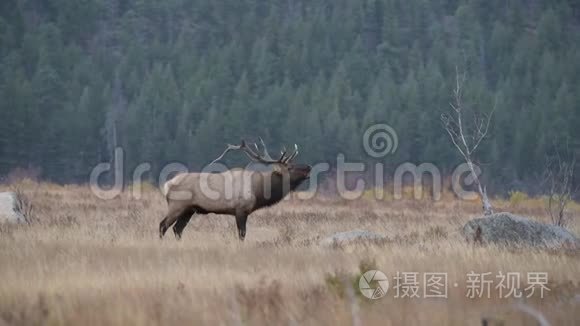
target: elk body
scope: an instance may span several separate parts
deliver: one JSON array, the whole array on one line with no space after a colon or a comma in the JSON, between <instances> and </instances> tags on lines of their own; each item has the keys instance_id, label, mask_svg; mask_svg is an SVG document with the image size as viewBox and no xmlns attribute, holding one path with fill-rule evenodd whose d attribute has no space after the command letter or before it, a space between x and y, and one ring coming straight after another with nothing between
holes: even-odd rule
<instances>
[{"instance_id":1,"label":"elk body","mask_svg":"<svg viewBox=\"0 0 580 326\"><path fill-rule=\"evenodd\" d=\"M235 216L239 239L244 240L246 233L246 222L249 215L256 210L277 203L309 177L311 166L291 163L298 153L297 145L293 154L287 155L285 150L279 159L275 160L270 157L262 140L262 144L264 153L259 153L258 146L254 144L255 151L242 141L241 145L228 145L225 151L214 162L222 158L228 152L232 150L241 150L253 161L269 165L271 171L256 171L245 169L234 169L219 173L185 173L177 175L163 186L163 191L168 204L168 212L159 225L160 239L172 225L175 236L179 239L184 229L194 214L206 214L210 213L231 215Z\"/></svg>"}]
</instances>

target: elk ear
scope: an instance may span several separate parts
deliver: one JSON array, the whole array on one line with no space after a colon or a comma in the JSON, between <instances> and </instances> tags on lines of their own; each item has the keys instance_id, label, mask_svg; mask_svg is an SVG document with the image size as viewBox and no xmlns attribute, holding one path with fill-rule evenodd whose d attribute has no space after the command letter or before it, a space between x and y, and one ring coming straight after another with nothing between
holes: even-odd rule
<instances>
[{"instance_id":1,"label":"elk ear","mask_svg":"<svg viewBox=\"0 0 580 326\"><path fill-rule=\"evenodd\" d=\"M289 171L288 167L282 164L272 164L272 175L275 175L281 178L286 178L288 175L289 177Z\"/></svg>"}]
</instances>

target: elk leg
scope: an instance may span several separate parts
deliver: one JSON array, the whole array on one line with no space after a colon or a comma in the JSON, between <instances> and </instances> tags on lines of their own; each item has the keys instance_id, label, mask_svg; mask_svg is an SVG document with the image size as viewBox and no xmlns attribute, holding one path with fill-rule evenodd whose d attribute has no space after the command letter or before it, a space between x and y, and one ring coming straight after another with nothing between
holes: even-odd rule
<instances>
[{"instance_id":1,"label":"elk leg","mask_svg":"<svg viewBox=\"0 0 580 326\"><path fill-rule=\"evenodd\" d=\"M246 224L248 215L244 213L237 213L236 216L236 222L238 233L239 239L240 241L244 241L246 233Z\"/></svg>"},{"instance_id":2,"label":"elk leg","mask_svg":"<svg viewBox=\"0 0 580 326\"><path fill-rule=\"evenodd\" d=\"M192 217L194 213L196 212L191 210L187 210L179 216L176 222L173 227L173 230L175 235L178 240L181 239L181 235L184 229Z\"/></svg>"},{"instance_id":3,"label":"elk leg","mask_svg":"<svg viewBox=\"0 0 580 326\"><path fill-rule=\"evenodd\" d=\"M160 222L159 229L159 235L162 239L164 235L167 230L173 225L183 212L183 210L169 210L169 212L164 219Z\"/></svg>"}]
</instances>

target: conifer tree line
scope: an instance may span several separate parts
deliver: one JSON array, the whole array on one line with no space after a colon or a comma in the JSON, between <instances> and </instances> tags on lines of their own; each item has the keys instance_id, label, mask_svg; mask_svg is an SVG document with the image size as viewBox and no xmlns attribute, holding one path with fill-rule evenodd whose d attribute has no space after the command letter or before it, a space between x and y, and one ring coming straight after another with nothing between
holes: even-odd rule
<instances>
[{"instance_id":1,"label":"conifer tree line","mask_svg":"<svg viewBox=\"0 0 580 326\"><path fill-rule=\"evenodd\" d=\"M223 151L224 144L261 136L273 148L299 143L301 149L300 162L336 162L337 153L344 153L348 161L373 161L363 150L362 135L367 127L378 122L387 123L397 130L399 145L397 151L381 160L389 168L403 162L434 163L443 171L450 171L461 161L442 128L439 117L448 110L457 66L468 74L464 98L467 105L487 113L496 106L488 137L477 155L483 170L507 190L534 184L545 167L546 156L553 152L580 153L580 3L573 0L445 0L272 0L2 0L0 8L0 175L6 175L16 168L40 168L42 178L58 182L87 182L91 169L99 162L109 162L116 146L124 148L126 169L143 162L152 163L153 176L168 162L182 162L197 171Z\"/></svg>"}]
</instances>

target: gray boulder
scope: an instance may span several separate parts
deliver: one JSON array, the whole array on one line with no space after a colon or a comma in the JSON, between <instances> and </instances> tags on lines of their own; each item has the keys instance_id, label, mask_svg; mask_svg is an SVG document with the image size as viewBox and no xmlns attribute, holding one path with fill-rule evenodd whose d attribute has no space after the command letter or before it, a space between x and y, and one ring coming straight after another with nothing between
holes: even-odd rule
<instances>
[{"instance_id":1,"label":"gray boulder","mask_svg":"<svg viewBox=\"0 0 580 326\"><path fill-rule=\"evenodd\" d=\"M381 243L387 240L385 236L368 231L362 230L354 230L351 231L336 233L321 240L319 244L324 247L337 247L355 244L372 244Z\"/></svg>"},{"instance_id":2,"label":"gray boulder","mask_svg":"<svg viewBox=\"0 0 580 326\"><path fill-rule=\"evenodd\" d=\"M0 192L0 223L21 223L25 222L25 217L19 212L18 207L18 198L15 192Z\"/></svg>"},{"instance_id":3,"label":"gray boulder","mask_svg":"<svg viewBox=\"0 0 580 326\"><path fill-rule=\"evenodd\" d=\"M514 247L529 247L555 249L558 248L567 248L576 249L580 248L580 239L564 228L550 224L541 223L527 218L507 213L497 213L485 217L473 219L466 223L462 230L462 234L468 241L486 243L490 243Z\"/></svg>"}]
</instances>

